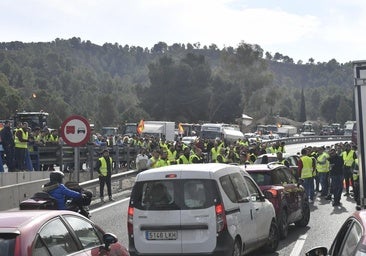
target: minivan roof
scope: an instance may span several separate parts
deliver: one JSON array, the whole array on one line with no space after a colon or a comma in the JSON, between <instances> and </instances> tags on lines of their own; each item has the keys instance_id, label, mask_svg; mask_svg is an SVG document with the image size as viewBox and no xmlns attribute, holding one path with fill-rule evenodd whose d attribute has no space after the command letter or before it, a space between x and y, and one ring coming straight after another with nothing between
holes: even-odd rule
<instances>
[{"instance_id":1,"label":"minivan roof","mask_svg":"<svg viewBox=\"0 0 366 256\"><path fill-rule=\"evenodd\" d=\"M187 176L191 176L191 178L201 177L212 178L221 172L225 172L229 173L229 171L245 171L238 166L226 164L218 163L207 163L203 164L182 164L166 166L152 169L149 169L138 174L135 181L149 180L153 180L158 179L166 175L179 172L180 173L184 172L190 175L184 175L185 179L189 177Z\"/></svg>"}]
</instances>

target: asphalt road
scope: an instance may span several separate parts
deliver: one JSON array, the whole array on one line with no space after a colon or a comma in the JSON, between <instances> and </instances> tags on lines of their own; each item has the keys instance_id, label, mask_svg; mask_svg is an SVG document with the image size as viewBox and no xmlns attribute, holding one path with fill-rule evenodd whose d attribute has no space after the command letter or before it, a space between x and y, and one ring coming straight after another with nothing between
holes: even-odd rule
<instances>
[{"instance_id":1,"label":"asphalt road","mask_svg":"<svg viewBox=\"0 0 366 256\"><path fill-rule=\"evenodd\" d=\"M341 201L342 205L338 207L333 207L330 201L317 197L315 201L311 206L311 217L308 226L304 228L298 228L290 224L288 237L280 242L277 252L272 254L265 254L261 251L257 251L249 255L252 256L263 255L290 256L305 255L305 252L316 246L323 246L330 247L332 242L345 219L355 211L355 204L352 198L342 196ZM104 204L104 205L91 211L92 216L91 219L99 225L106 231L114 233L122 244L128 247L127 226L127 211L129 198L121 198L118 201ZM288 145L286 149L287 153L298 153L304 145ZM333 143L314 143L312 146L330 145Z\"/></svg>"}]
</instances>

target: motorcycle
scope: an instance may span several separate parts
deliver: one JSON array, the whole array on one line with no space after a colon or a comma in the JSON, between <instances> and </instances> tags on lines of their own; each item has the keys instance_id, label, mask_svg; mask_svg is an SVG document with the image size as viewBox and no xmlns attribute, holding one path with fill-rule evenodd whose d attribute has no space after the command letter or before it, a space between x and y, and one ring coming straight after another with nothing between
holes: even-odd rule
<instances>
[{"instance_id":1,"label":"motorcycle","mask_svg":"<svg viewBox=\"0 0 366 256\"><path fill-rule=\"evenodd\" d=\"M92 194L91 192L83 189L80 186L77 182L65 182L65 186L72 190L76 191L83 194L83 197L80 199L66 198L65 204L68 210L76 212L88 218L90 218L89 210L89 206L91 202ZM19 210L33 210L38 209L57 210L57 203L56 199L46 192L36 192L32 197L21 202L19 206Z\"/></svg>"}]
</instances>

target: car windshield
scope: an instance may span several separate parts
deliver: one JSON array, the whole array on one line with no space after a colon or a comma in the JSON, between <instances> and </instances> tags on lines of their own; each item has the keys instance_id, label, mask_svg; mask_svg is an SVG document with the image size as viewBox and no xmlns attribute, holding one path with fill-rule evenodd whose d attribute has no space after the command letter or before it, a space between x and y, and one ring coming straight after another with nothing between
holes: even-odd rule
<instances>
[{"instance_id":1,"label":"car windshield","mask_svg":"<svg viewBox=\"0 0 366 256\"><path fill-rule=\"evenodd\" d=\"M17 235L15 234L1 233L0 236L0 249L1 255L6 256L10 256L14 255L15 247L15 239Z\"/></svg>"},{"instance_id":2,"label":"car windshield","mask_svg":"<svg viewBox=\"0 0 366 256\"><path fill-rule=\"evenodd\" d=\"M273 183L272 184L271 174L266 172L250 172L251 177L252 177L259 186L272 185Z\"/></svg>"}]
</instances>

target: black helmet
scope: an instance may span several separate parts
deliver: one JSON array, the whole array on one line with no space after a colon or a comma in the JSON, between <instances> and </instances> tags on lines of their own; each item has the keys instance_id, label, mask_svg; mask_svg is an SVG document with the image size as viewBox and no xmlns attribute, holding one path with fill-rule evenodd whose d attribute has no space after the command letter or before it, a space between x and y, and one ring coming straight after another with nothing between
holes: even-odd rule
<instances>
[{"instance_id":1,"label":"black helmet","mask_svg":"<svg viewBox=\"0 0 366 256\"><path fill-rule=\"evenodd\" d=\"M50 182L53 182L62 183L62 180L64 176L64 173L60 171L52 171L50 174Z\"/></svg>"}]
</instances>

